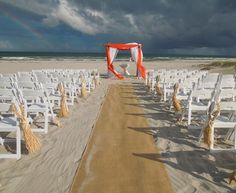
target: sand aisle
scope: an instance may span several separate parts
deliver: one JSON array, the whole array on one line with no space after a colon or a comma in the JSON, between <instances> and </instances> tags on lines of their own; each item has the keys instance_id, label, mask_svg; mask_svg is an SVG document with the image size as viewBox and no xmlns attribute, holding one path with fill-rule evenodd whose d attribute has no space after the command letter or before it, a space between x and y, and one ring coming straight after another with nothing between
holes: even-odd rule
<instances>
[{"instance_id":1,"label":"sand aisle","mask_svg":"<svg viewBox=\"0 0 236 193\"><path fill-rule=\"evenodd\" d=\"M171 186L165 169L162 163L153 161L145 158L145 154L153 153L157 155L158 151L151 136L143 133L138 132L133 128L148 127L146 119L142 117L138 117L132 114L143 112L139 105L133 89L136 84L126 83L127 84L111 86L105 101L100 115L95 127L86 151L84 155L80 166L75 177L71 192L88 193L122 193L126 192L133 193L149 193L156 192L164 193L172 192ZM128 105L136 103L138 105Z\"/></svg>"}]
</instances>

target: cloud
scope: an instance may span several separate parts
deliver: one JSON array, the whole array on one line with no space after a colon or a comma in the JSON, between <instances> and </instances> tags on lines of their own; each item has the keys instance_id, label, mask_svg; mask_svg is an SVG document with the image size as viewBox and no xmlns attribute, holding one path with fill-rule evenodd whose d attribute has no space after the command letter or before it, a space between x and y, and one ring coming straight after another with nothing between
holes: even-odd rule
<instances>
[{"instance_id":1,"label":"cloud","mask_svg":"<svg viewBox=\"0 0 236 193\"><path fill-rule=\"evenodd\" d=\"M5 40L1 41L0 39L0 49L4 50L4 49L8 50L6 49L11 49L13 46L12 45L9 41Z\"/></svg>"},{"instance_id":2,"label":"cloud","mask_svg":"<svg viewBox=\"0 0 236 193\"><path fill-rule=\"evenodd\" d=\"M22 10L24 10L40 15L44 16L50 13L52 9L52 8L56 5L54 4L58 2L54 0L36 0L32 1L24 0L10 0L12 1L6 0L0 0L0 1L18 8Z\"/></svg>"},{"instance_id":3,"label":"cloud","mask_svg":"<svg viewBox=\"0 0 236 193\"><path fill-rule=\"evenodd\" d=\"M235 49L236 35L236 0L229 0L222 2L222 0L207 0L203 1L189 0L159 0L153 1L133 0L126 1L120 0L113 1L109 0L98 1L96 0L39 0L32 1L24 0L0 0L0 2L4 2L19 9L28 11L41 16L43 25L53 28L61 24L65 25L84 34L101 37L101 42L111 41L115 42L136 41L145 44L144 49L156 51L161 49L168 50L172 49L173 51L186 49L206 51L211 49L216 50Z\"/></svg>"},{"instance_id":4,"label":"cloud","mask_svg":"<svg viewBox=\"0 0 236 193\"><path fill-rule=\"evenodd\" d=\"M44 18L44 23L50 24L54 23L57 24L60 22L62 22L72 27L73 29L78 30L84 33L91 34L95 34L98 32L96 24L91 22L87 19L86 18L88 14L86 16L86 11L80 12L79 12L77 7L73 7L65 0L59 0L59 5L54 9L50 15L49 14L45 20ZM98 17L97 15L94 17Z\"/></svg>"}]
</instances>

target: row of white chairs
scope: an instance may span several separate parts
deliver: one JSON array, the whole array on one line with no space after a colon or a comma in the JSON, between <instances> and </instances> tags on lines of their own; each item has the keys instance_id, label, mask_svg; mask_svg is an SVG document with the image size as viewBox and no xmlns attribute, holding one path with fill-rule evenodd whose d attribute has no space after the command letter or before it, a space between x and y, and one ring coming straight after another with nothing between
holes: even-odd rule
<instances>
[{"instance_id":1,"label":"row of white chairs","mask_svg":"<svg viewBox=\"0 0 236 193\"><path fill-rule=\"evenodd\" d=\"M32 132L39 132L48 133L48 123L52 121L56 116L55 110L60 109L61 95L58 89L59 82L65 86L65 91L67 98L67 105L73 105L81 93L82 84L85 84L87 92L90 92L96 88L95 81L99 82L100 77L98 71L94 69L90 70L66 70L58 69L54 70L46 69L41 70L35 70L31 72L20 72L16 74L0 74L0 111L1 115L0 124L0 132L16 132L16 139L12 139L16 142L16 153L11 154L9 153L1 153L0 158L15 158L19 159L21 155L20 145L21 135L18 121L14 115L15 114L9 113L10 105L14 102L19 108L23 104L25 116L29 118L28 119L31 125L36 122L41 125L32 128ZM10 140L0 136L0 144L3 145Z\"/></svg>"},{"instance_id":2,"label":"row of white chairs","mask_svg":"<svg viewBox=\"0 0 236 193\"><path fill-rule=\"evenodd\" d=\"M207 113L209 108L211 104L220 101L220 107L223 114L223 119L221 114L213 126L215 128L229 128L223 140L234 140L233 148L227 148L227 150L235 150L236 148L235 136L236 118L234 115L236 114L236 104L235 100L236 94L236 90L235 86L236 84L235 75L222 75L218 73L212 73L197 71L194 73L183 70L184 71L178 70L172 70L172 72L167 74L173 74L173 71L177 74L182 75L177 79L168 79L170 85L174 85L175 83L179 83L179 91L177 95L177 99L181 101L183 109L181 113L183 117L187 119L187 125L189 129L196 128L203 128L204 122L207 123ZM156 96L155 89L154 90L156 76L158 75L160 79L165 79L165 75L161 72L151 70L147 75L146 85L150 84L154 84L153 88L149 85L149 87L153 95ZM162 96L161 100L167 101L170 106L170 111L172 108L172 102L173 86L168 89L170 89L168 97L166 99ZM212 135L213 142L210 147L211 150L224 150L223 148L214 148L214 135ZM190 72L192 76L186 79L186 74L189 74ZM195 124L192 122L193 118L193 114L195 114ZM165 87L161 87L164 92ZM224 116L227 115L228 115L228 118ZM202 135L198 138L200 139Z\"/></svg>"}]
</instances>

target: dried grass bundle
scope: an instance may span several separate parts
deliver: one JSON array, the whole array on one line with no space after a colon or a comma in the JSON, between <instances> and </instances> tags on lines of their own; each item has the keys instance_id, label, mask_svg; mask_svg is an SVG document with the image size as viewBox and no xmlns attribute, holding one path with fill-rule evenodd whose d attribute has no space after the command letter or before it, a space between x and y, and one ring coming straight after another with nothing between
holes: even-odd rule
<instances>
[{"instance_id":1,"label":"dried grass bundle","mask_svg":"<svg viewBox=\"0 0 236 193\"><path fill-rule=\"evenodd\" d=\"M149 93L151 90L151 85L150 74L148 72L147 83L147 87Z\"/></svg>"},{"instance_id":2,"label":"dried grass bundle","mask_svg":"<svg viewBox=\"0 0 236 193\"><path fill-rule=\"evenodd\" d=\"M95 86L96 89L99 84L99 80L96 78L96 73L97 72L93 71L93 83Z\"/></svg>"},{"instance_id":3,"label":"dried grass bundle","mask_svg":"<svg viewBox=\"0 0 236 193\"><path fill-rule=\"evenodd\" d=\"M180 123L181 123L183 119L184 115L184 110L182 106L181 101L177 99L177 96L176 96L178 92L179 85L180 84L176 83L173 88L174 88L174 90L172 98L172 104L176 113L177 113L178 117L177 116L177 121L175 122Z\"/></svg>"},{"instance_id":4,"label":"dried grass bundle","mask_svg":"<svg viewBox=\"0 0 236 193\"><path fill-rule=\"evenodd\" d=\"M204 140L203 138L204 143L208 145L209 147L211 145L212 141L211 141L212 127L212 123L209 121L204 129Z\"/></svg>"},{"instance_id":5,"label":"dried grass bundle","mask_svg":"<svg viewBox=\"0 0 236 193\"><path fill-rule=\"evenodd\" d=\"M33 153L37 151L41 148L41 144L39 140L33 133L30 127L29 122L27 118L24 114L23 106L22 106L19 108L18 109L14 103L12 103L10 107L9 111L15 114L18 119L19 117L20 121L20 127L23 131L23 135L25 140L26 146L27 149L29 153Z\"/></svg>"},{"instance_id":6,"label":"dried grass bundle","mask_svg":"<svg viewBox=\"0 0 236 193\"><path fill-rule=\"evenodd\" d=\"M174 88L174 90L172 98L172 103L174 107L175 112L182 112L182 108L181 101L177 99L177 96L176 96L178 92L179 85L180 84L176 83L173 88Z\"/></svg>"},{"instance_id":7,"label":"dried grass bundle","mask_svg":"<svg viewBox=\"0 0 236 193\"><path fill-rule=\"evenodd\" d=\"M52 123L53 124L59 127L61 127L61 124L58 118L56 117L52 117L51 121Z\"/></svg>"},{"instance_id":8,"label":"dried grass bundle","mask_svg":"<svg viewBox=\"0 0 236 193\"><path fill-rule=\"evenodd\" d=\"M85 81L83 81L81 87L81 97L86 98L87 96L86 84Z\"/></svg>"},{"instance_id":9,"label":"dried grass bundle","mask_svg":"<svg viewBox=\"0 0 236 193\"><path fill-rule=\"evenodd\" d=\"M160 77L159 74L156 78L156 87L155 85L157 96L162 96L163 94L163 93L160 87Z\"/></svg>"},{"instance_id":10,"label":"dried grass bundle","mask_svg":"<svg viewBox=\"0 0 236 193\"><path fill-rule=\"evenodd\" d=\"M230 176L229 179L229 183L230 185L232 181L235 181L236 183L236 171L233 171Z\"/></svg>"},{"instance_id":11,"label":"dried grass bundle","mask_svg":"<svg viewBox=\"0 0 236 193\"><path fill-rule=\"evenodd\" d=\"M61 95L61 99L60 108L58 116L61 117L68 117L69 115L69 111L67 103L67 98L64 87L63 83L59 83L58 88L59 91Z\"/></svg>"},{"instance_id":12,"label":"dried grass bundle","mask_svg":"<svg viewBox=\"0 0 236 193\"><path fill-rule=\"evenodd\" d=\"M181 112L182 111L182 107L180 99L179 101L176 96L174 96L172 97L172 101L174 108L175 112Z\"/></svg>"},{"instance_id":13,"label":"dried grass bundle","mask_svg":"<svg viewBox=\"0 0 236 193\"><path fill-rule=\"evenodd\" d=\"M87 96L86 84L85 77L82 75L80 75L81 89L81 96L82 98L86 98Z\"/></svg>"},{"instance_id":14,"label":"dried grass bundle","mask_svg":"<svg viewBox=\"0 0 236 193\"><path fill-rule=\"evenodd\" d=\"M211 139L213 127L214 122L218 116L220 112L220 105L219 103L215 104L215 102L212 102L210 106L208 112L208 120L206 125L204 129L204 135L203 139L204 143L208 145L210 147L212 143L212 139ZM216 106L216 110L213 109L215 109L215 105Z\"/></svg>"}]
</instances>

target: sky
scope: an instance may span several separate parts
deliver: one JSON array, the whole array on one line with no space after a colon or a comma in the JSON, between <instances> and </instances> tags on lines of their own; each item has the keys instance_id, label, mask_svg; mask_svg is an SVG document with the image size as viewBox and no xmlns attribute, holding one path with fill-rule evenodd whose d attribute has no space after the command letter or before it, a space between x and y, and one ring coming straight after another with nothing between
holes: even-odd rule
<instances>
[{"instance_id":1,"label":"sky","mask_svg":"<svg viewBox=\"0 0 236 193\"><path fill-rule=\"evenodd\" d=\"M135 42L142 43L144 53L163 54L198 55L223 55L236 56L236 0L31 0L0 0L0 51L32 51L75 52L104 52L104 43L122 43Z\"/></svg>"}]
</instances>

